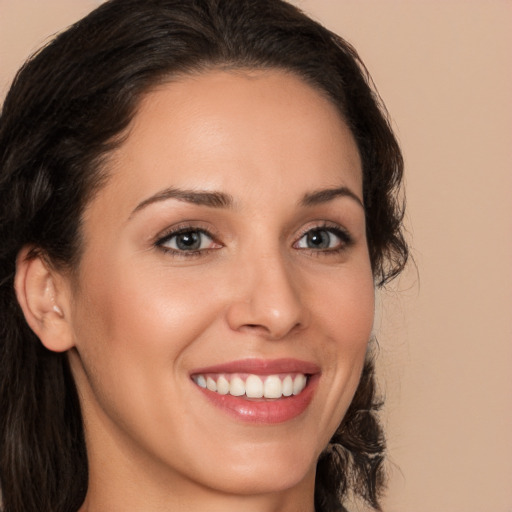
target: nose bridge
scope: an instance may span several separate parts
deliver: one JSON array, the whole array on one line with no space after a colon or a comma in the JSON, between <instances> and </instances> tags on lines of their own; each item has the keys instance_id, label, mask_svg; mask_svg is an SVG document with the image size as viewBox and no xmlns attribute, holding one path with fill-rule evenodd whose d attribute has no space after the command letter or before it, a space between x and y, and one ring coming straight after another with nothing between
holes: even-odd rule
<instances>
[{"instance_id":1,"label":"nose bridge","mask_svg":"<svg viewBox=\"0 0 512 512\"><path fill-rule=\"evenodd\" d=\"M237 291L230 306L229 317L229 323L233 329L258 331L273 339L281 339L293 330L305 326L307 319L307 315L301 295L300 284L294 278L293 267L283 256L277 248L274 250L254 251L248 259L240 265L235 287Z\"/></svg>"}]
</instances>

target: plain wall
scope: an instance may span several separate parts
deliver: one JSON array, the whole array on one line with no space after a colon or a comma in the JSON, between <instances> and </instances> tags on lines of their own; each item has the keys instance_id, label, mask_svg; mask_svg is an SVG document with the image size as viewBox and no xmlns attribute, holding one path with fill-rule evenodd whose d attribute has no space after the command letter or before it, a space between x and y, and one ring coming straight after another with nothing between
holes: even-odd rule
<instances>
[{"instance_id":1,"label":"plain wall","mask_svg":"<svg viewBox=\"0 0 512 512\"><path fill-rule=\"evenodd\" d=\"M386 397L384 416L389 441L389 491L383 507L388 512L512 512L512 199L512 1L501 0L295 0L296 4L353 43L366 63L389 110L405 156L408 206L407 223L418 272L413 267L381 296L377 329L380 347L379 370L382 390ZM89 0L0 0L0 98L4 95L16 69L48 36L69 24L101 2Z\"/></svg>"}]
</instances>

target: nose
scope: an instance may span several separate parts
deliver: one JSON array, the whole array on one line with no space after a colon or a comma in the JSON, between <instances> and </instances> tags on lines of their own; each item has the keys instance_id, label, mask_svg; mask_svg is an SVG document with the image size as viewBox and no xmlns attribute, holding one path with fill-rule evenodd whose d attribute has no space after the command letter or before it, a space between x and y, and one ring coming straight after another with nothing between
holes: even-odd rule
<instances>
[{"instance_id":1,"label":"nose","mask_svg":"<svg viewBox=\"0 0 512 512\"><path fill-rule=\"evenodd\" d=\"M300 283L292 270L292 266L277 258L259 258L257 263L253 265L243 265L236 274L237 278L233 280L233 299L228 307L227 320L231 329L241 332L250 332L274 340L284 339L290 333L304 329L309 321L309 313L304 302Z\"/></svg>"}]
</instances>

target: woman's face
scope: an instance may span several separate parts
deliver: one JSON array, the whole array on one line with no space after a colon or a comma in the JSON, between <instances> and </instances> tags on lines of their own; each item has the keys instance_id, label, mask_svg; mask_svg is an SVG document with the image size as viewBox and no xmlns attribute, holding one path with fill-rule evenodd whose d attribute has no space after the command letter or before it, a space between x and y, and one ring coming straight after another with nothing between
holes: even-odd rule
<instances>
[{"instance_id":1,"label":"woman's face","mask_svg":"<svg viewBox=\"0 0 512 512\"><path fill-rule=\"evenodd\" d=\"M357 386L372 326L374 306L374 290L365 232L361 163L353 137L329 100L294 76L280 71L217 72L188 77L159 87L144 98L124 142L106 164L110 179L86 209L83 225L84 251L73 288L70 318L74 339L70 359L82 402L90 463L90 477L120 475L136 484L147 481L179 489L210 489L244 494L281 491L303 485L312 486L317 458L343 417Z\"/></svg>"}]
</instances>

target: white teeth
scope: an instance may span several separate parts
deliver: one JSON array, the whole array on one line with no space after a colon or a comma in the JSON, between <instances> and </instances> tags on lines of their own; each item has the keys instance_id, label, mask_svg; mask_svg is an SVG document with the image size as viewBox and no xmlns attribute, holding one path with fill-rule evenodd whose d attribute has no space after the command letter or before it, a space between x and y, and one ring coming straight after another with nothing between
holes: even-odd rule
<instances>
[{"instance_id":1,"label":"white teeth","mask_svg":"<svg viewBox=\"0 0 512 512\"><path fill-rule=\"evenodd\" d=\"M272 375L266 378L264 385L264 390L263 394L265 398L280 398L282 395L282 384L281 379L277 376Z\"/></svg>"},{"instance_id":2,"label":"white teeth","mask_svg":"<svg viewBox=\"0 0 512 512\"><path fill-rule=\"evenodd\" d=\"M260 376L252 374L247 375L244 382L243 378L235 374L231 375L226 375L210 376L198 375L193 377L194 382L200 387L224 395L231 394L229 395L240 397L245 395L249 398L260 398L277 399L283 397L287 397L301 393L306 386L307 382L307 377L303 374L298 374L282 376L276 375Z\"/></svg>"},{"instance_id":3,"label":"white teeth","mask_svg":"<svg viewBox=\"0 0 512 512\"><path fill-rule=\"evenodd\" d=\"M209 390L213 391L217 391L217 385L215 380L210 377L208 377L206 381L206 386Z\"/></svg>"},{"instance_id":4,"label":"white teeth","mask_svg":"<svg viewBox=\"0 0 512 512\"><path fill-rule=\"evenodd\" d=\"M243 396L245 393L245 384L241 378L239 377L235 377L231 380L230 385L230 394L233 396Z\"/></svg>"},{"instance_id":5,"label":"white teeth","mask_svg":"<svg viewBox=\"0 0 512 512\"><path fill-rule=\"evenodd\" d=\"M295 378L293 384L293 394L296 395L300 393L304 388L306 384L306 377L302 374L298 374Z\"/></svg>"},{"instance_id":6,"label":"white teeth","mask_svg":"<svg viewBox=\"0 0 512 512\"><path fill-rule=\"evenodd\" d=\"M220 394L225 395L229 393L230 389L230 384L229 382L224 376L220 376L217 381L217 392Z\"/></svg>"},{"instance_id":7,"label":"white teeth","mask_svg":"<svg viewBox=\"0 0 512 512\"><path fill-rule=\"evenodd\" d=\"M293 391L293 380L292 378L289 374L288 377L287 375L283 381L282 388L282 390L283 396L287 397L292 395Z\"/></svg>"},{"instance_id":8,"label":"white teeth","mask_svg":"<svg viewBox=\"0 0 512 512\"><path fill-rule=\"evenodd\" d=\"M246 380L245 386L246 388L246 396L250 398L259 398L263 397L263 383L259 377L255 375L249 375Z\"/></svg>"}]
</instances>

